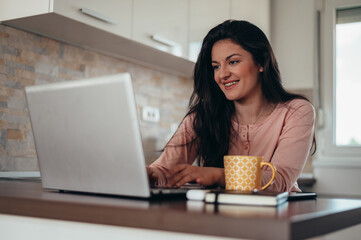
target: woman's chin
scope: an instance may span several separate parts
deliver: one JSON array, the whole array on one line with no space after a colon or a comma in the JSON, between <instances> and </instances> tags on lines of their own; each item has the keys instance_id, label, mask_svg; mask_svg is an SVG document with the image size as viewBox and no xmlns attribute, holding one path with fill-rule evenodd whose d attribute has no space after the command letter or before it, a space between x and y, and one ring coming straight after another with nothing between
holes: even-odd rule
<instances>
[{"instance_id":1,"label":"woman's chin","mask_svg":"<svg viewBox=\"0 0 361 240\"><path fill-rule=\"evenodd\" d=\"M227 99L227 100L232 101L236 101L240 99L239 96L229 95L225 95Z\"/></svg>"}]
</instances>

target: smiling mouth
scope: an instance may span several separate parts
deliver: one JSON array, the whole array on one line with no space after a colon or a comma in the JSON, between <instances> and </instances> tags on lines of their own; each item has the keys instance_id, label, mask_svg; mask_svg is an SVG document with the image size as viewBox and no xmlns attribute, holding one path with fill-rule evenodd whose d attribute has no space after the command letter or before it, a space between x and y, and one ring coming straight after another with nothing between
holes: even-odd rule
<instances>
[{"instance_id":1,"label":"smiling mouth","mask_svg":"<svg viewBox=\"0 0 361 240\"><path fill-rule=\"evenodd\" d=\"M223 84L227 87L229 87L239 82L239 80L235 80L237 81L230 82Z\"/></svg>"}]
</instances>

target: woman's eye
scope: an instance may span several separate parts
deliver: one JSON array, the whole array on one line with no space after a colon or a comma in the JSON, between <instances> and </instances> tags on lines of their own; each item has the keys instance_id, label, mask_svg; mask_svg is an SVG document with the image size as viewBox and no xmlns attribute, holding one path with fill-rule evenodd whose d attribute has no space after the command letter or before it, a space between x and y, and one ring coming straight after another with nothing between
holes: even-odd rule
<instances>
[{"instance_id":1,"label":"woman's eye","mask_svg":"<svg viewBox=\"0 0 361 240\"><path fill-rule=\"evenodd\" d=\"M219 68L219 65L213 65L212 68L213 66L213 70L215 70Z\"/></svg>"},{"instance_id":2,"label":"woman's eye","mask_svg":"<svg viewBox=\"0 0 361 240\"><path fill-rule=\"evenodd\" d=\"M238 60L232 60L228 63L231 65L232 65L239 62Z\"/></svg>"}]
</instances>

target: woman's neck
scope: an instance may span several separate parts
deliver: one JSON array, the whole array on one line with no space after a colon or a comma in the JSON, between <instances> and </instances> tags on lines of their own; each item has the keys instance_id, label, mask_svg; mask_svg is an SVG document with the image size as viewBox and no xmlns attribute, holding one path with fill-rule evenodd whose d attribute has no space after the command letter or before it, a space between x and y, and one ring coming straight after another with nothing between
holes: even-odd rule
<instances>
[{"instance_id":1,"label":"woman's neck","mask_svg":"<svg viewBox=\"0 0 361 240\"><path fill-rule=\"evenodd\" d=\"M252 99L252 101L236 101L234 102L235 108L235 116L238 120L239 123L243 125L247 125L251 124L252 125L258 123L262 121L272 112L274 108L272 104L268 103L268 102L262 95L261 97Z\"/></svg>"}]
</instances>

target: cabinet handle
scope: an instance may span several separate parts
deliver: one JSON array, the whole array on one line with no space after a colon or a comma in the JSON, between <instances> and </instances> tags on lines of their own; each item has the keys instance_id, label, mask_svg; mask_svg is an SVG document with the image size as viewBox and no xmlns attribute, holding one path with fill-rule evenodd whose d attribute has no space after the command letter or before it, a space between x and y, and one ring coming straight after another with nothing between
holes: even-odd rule
<instances>
[{"instance_id":1,"label":"cabinet handle","mask_svg":"<svg viewBox=\"0 0 361 240\"><path fill-rule=\"evenodd\" d=\"M86 8L82 8L78 10L85 15L87 15L97 19L103 21L107 23L113 24L117 24L116 23L113 19L98 13L92 10Z\"/></svg>"},{"instance_id":2,"label":"cabinet handle","mask_svg":"<svg viewBox=\"0 0 361 240\"><path fill-rule=\"evenodd\" d=\"M155 41L160 43L169 47L177 47L181 46L179 44L168 39L156 34L152 35L151 34L150 38Z\"/></svg>"}]
</instances>

